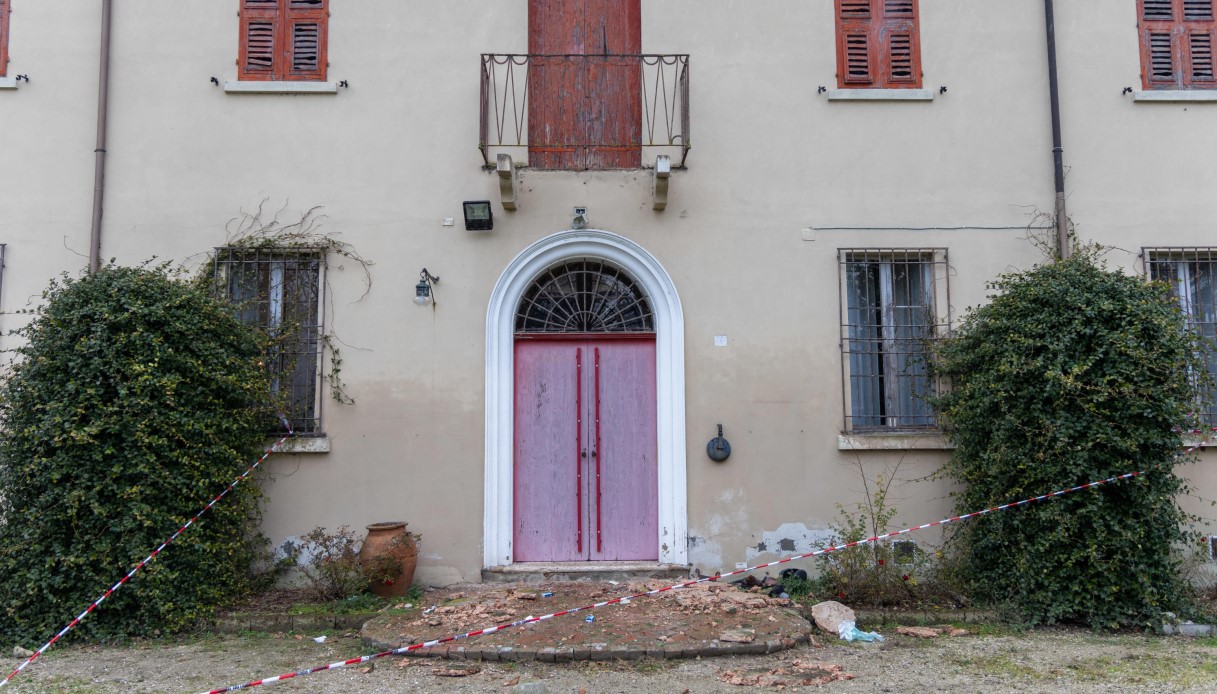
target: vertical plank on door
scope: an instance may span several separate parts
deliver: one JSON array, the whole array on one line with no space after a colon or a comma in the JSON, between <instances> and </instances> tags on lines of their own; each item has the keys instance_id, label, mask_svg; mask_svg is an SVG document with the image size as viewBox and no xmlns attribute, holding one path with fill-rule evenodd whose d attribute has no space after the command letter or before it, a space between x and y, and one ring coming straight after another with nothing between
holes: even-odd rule
<instances>
[{"instance_id":1,"label":"vertical plank on door","mask_svg":"<svg viewBox=\"0 0 1217 694\"><path fill-rule=\"evenodd\" d=\"M599 406L601 422L598 455L600 474L600 494L591 501L598 504L598 513L592 513L593 526L590 558L594 560L657 560L658 556L656 389L654 339L641 340L602 340L591 342L600 351ZM600 533L599 552L595 541L597 529ZM594 527L598 516L600 527Z\"/></svg>"},{"instance_id":2,"label":"vertical plank on door","mask_svg":"<svg viewBox=\"0 0 1217 694\"><path fill-rule=\"evenodd\" d=\"M528 122L529 166L538 169L583 169L582 160L574 145L583 141L579 112L582 107L581 95L585 92L586 71L582 60L561 57L584 54L584 0L529 0L528 12L529 54L555 56L547 58L532 58L529 66Z\"/></svg>"},{"instance_id":3,"label":"vertical plank on door","mask_svg":"<svg viewBox=\"0 0 1217 694\"><path fill-rule=\"evenodd\" d=\"M595 170L622 168L637 168L641 166L641 149L634 144L641 142L642 125L641 98L641 68L637 59L612 56L634 56L641 53L641 25L640 0L586 0L584 52L604 57L589 59L583 115L584 141L590 145L585 152L585 168Z\"/></svg>"},{"instance_id":4,"label":"vertical plank on door","mask_svg":"<svg viewBox=\"0 0 1217 694\"><path fill-rule=\"evenodd\" d=\"M578 446L576 350L579 344L571 342L518 341L515 346L514 452L514 505L513 550L515 561L578 561L586 558L587 541L579 552L577 530L580 523L577 494L581 461Z\"/></svg>"}]
</instances>

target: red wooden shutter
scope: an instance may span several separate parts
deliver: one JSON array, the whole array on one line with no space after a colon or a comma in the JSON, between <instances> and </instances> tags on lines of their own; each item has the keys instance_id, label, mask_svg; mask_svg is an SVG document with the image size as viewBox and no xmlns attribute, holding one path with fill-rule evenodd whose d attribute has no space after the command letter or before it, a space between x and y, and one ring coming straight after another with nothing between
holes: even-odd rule
<instances>
[{"instance_id":1,"label":"red wooden shutter","mask_svg":"<svg viewBox=\"0 0 1217 694\"><path fill-rule=\"evenodd\" d=\"M260 81L276 79L276 56L281 49L279 37L281 33L280 26L279 0L243 0L240 27L241 40L238 67L238 80Z\"/></svg>"},{"instance_id":2,"label":"red wooden shutter","mask_svg":"<svg viewBox=\"0 0 1217 694\"><path fill-rule=\"evenodd\" d=\"M844 88L917 88L921 86L917 0L836 0L837 20L838 86Z\"/></svg>"},{"instance_id":3,"label":"red wooden shutter","mask_svg":"<svg viewBox=\"0 0 1217 694\"><path fill-rule=\"evenodd\" d=\"M882 70L881 81L883 86L890 88L895 87L919 88L921 84L917 6L916 0L883 0L883 18L879 33L883 53L880 59Z\"/></svg>"},{"instance_id":4,"label":"red wooden shutter","mask_svg":"<svg viewBox=\"0 0 1217 694\"><path fill-rule=\"evenodd\" d=\"M287 49L284 68L284 78L290 80L323 81L326 75L327 13L326 0L288 0L285 42Z\"/></svg>"},{"instance_id":5,"label":"red wooden shutter","mask_svg":"<svg viewBox=\"0 0 1217 694\"><path fill-rule=\"evenodd\" d=\"M581 141L578 115L586 74L580 61L562 56L584 53L582 26L583 0L529 0L528 19L530 65L528 77L529 91L528 97L529 111L528 120L529 166L539 169L583 169L574 145Z\"/></svg>"},{"instance_id":6,"label":"red wooden shutter","mask_svg":"<svg viewBox=\"0 0 1217 694\"><path fill-rule=\"evenodd\" d=\"M242 0L241 23L241 42L238 79L259 81L268 80L324 81L326 72L327 0Z\"/></svg>"},{"instance_id":7,"label":"red wooden shutter","mask_svg":"<svg viewBox=\"0 0 1217 694\"><path fill-rule=\"evenodd\" d=\"M1143 84L1146 89L1217 88L1217 81L1214 76L1213 47L1217 39L1217 24L1214 17L1214 0L1138 0L1139 29L1141 45Z\"/></svg>"},{"instance_id":8,"label":"red wooden shutter","mask_svg":"<svg viewBox=\"0 0 1217 694\"><path fill-rule=\"evenodd\" d=\"M0 0L0 77L5 76L8 62L7 46L9 30L9 15L10 13L9 0Z\"/></svg>"},{"instance_id":9,"label":"red wooden shutter","mask_svg":"<svg viewBox=\"0 0 1217 694\"><path fill-rule=\"evenodd\" d=\"M585 168L595 170L629 168L639 168L641 164L640 144L642 135L641 68L637 55L641 53L641 0L587 0L584 22L585 47L588 54L599 54L587 59L587 87L591 96L586 102L584 121L585 142L589 144L586 154Z\"/></svg>"},{"instance_id":10,"label":"red wooden shutter","mask_svg":"<svg viewBox=\"0 0 1217 694\"><path fill-rule=\"evenodd\" d=\"M837 12L838 86L843 87L876 87L876 68L877 61L874 30L876 24L873 9L874 0L837 0Z\"/></svg>"},{"instance_id":11,"label":"red wooden shutter","mask_svg":"<svg viewBox=\"0 0 1217 694\"><path fill-rule=\"evenodd\" d=\"M638 168L641 164L641 96L640 67L636 56L641 50L641 23L640 0L529 0L529 96L529 166L540 169L593 169Z\"/></svg>"}]
</instances>

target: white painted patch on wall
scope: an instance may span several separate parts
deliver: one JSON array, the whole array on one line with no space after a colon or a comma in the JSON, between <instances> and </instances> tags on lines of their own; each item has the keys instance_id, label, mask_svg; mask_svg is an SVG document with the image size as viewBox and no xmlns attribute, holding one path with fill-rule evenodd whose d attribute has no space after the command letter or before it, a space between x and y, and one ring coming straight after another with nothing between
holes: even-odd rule
<instances>
[{"instance_id":1,"label":"white painted patch on wall","mask_svg":"<svg viewBox=\"0 0 1217 694\"><path fill-rule=\"evenodd\" d=\"M688 560L690 564L709 574L719 570L730 570L724 563L722 546L718 540L724 535L736 532L738 528L748 527L748 507L743 490L738 488L720 490L715 499L716 503L724 512L710 515L699 527L691 526L689 532Z\"/></svg>"},{"instance_id":2,"label":"white painted patch on wall","mask_svg":"<svg viewBox=\"0 0 1217 694\"><path fill-rule=\"evenodd\" d=\"M689 541L688 555L690 563L696 567L703 568L709 571L718 570L722 565L722 547L717 541L697 535L695 531L691 531Z\"/></svg>"},{"instance_id":3,"label":"white painted patch on wall","mask_svg":"<svg viewBox=\"0 0 1217 694\"><path fill-rule=\"evenodd\" d=\"M756 545L747 547L746 556L749 563L762 555L767 554L783 557L808 553L831 543L836 535L830 528L809 529L804 523L784 523L775 530L762 532L761 539Z\"/></svg>"}]
</instances>

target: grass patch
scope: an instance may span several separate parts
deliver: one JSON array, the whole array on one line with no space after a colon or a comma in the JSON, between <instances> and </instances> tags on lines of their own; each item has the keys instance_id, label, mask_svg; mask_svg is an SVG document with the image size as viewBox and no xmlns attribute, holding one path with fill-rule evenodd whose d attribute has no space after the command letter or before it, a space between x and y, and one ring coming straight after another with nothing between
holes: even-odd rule
<instances>
[{"instance_id":1,"label":"grass patch","mask_svg":"<svg viewBox=\"0 0 1217 694\"><path fill-rule=\"evenodd\" d=\"M390 602L386 600L371 594L361 594L333 601L302 603L296 604L290 607L287 613L293 615L322 615L345 614L358 614L376 612L388 606Z\"/></svg>"},{"instance_id":2,"label":"grass patch","mask_svg":"<svg viewBox=\"0 0 1217 694\"><path fill-rule=\"evenodd\" d=\"M677 661L673 660L649 658L642 658L635 660L633 670L641 674L649 674L663 672L676 667Z\"/></svg>"},{"instance_id":3,"label":"grass patch","mask_svg":"<svg viewBox=\"0 0 1217 694\"><path fill-rule=\"evenodd\" d=\"M980 656L972 658L949 657L951 661L974 673L983 675L1030 679L1038 679L1056 678L1054 674L1047 672L1041 672L1028 665L1018 662L1008 655L998 655L994 656Z\"/></svg>"},{"instance_id":4,"label":"grass patch","mask_svg":"<svg viewBox=\"0 0 1217 694\"><path fill-rule=\"evenodd\" d=\"M390 599L382 598L370 593L349 596L338 600L295 604L288 609L287 613L293 615L340 615L385 612L394 614L407 612L418 607L424 595L424 591L418 586L412 586L404 597ZM396 606L411 604L411 608L398 607Z\"/></svg>"}]
</instances>

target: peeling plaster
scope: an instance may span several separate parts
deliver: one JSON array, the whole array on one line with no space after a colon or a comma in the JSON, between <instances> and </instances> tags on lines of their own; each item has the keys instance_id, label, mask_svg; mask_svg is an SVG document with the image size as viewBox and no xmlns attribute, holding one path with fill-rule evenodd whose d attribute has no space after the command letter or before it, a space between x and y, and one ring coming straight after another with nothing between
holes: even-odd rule
<instances>
[{"instance_id":1,"label":"peeling plaster","mask_svg":"<svg viewBox=\"0 0 1217 694\"><path fill-rule=\"evenodd\" d=\"M690 535L689 539L688 556L691 564L711 571L718 570L723 567L721 546L718 542L702 537Z\"/></svg>"},{"instance_id":2,"label":"peeling plaster","mask_svg":"<svg viewBox=\"0 0 1217 694\"><path fill-rule=\"evenodd\" d=\"M746 558L750 563L761 555L767 553L785 556L804 554L814 551L817 547L832 543L836 533L828 528L809 529L804 523L784 523L775 530L762 532L760 541L754 546L747 547Z\"/></svg>"},{"instance_id":3,"label":"peeling plaster","mask_svg":"<svg viewBox=\"0 0 1217 694\"><path fill-rule=\"evenodd\" d=\"M690 564L710 572L718 570L735 568L724 563L723 549L718 538L729 537L750 525L745 492L740 488L722 490L715 496L715 503L723 512L709 514L698 527L691 525L689 531L688 557Z\"/></svg>"}]
</instances>

